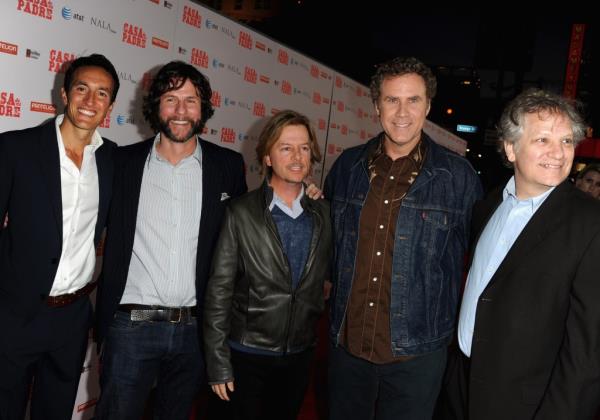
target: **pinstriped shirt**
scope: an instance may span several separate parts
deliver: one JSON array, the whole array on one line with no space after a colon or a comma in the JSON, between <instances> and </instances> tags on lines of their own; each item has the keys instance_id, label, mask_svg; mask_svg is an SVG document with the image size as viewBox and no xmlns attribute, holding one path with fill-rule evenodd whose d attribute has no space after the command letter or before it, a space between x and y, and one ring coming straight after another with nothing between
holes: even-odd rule
<instances>
[{"instance_id":1,"label":"pinstriped shirt","mask_svg":"<svg viewBox=\"0 0 600 420\"><path fill-rule=\"evenodd\" d=\"M144 167L133 248L125 290L120 304L132 304L155 305L172 307L191 306L196 305L196 262L202 201L202 161L201 148L198 142L194 153L174 165L159 155L156 150L160 137L158 133Z\"/></svg>"}]
</instances>

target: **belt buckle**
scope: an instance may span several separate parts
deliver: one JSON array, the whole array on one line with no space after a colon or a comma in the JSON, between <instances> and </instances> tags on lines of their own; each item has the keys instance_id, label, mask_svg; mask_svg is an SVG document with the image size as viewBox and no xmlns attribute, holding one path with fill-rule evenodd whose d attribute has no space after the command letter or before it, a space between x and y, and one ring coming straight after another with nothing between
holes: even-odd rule
<instances>
[{"instance_id":1,"label":"belt buckle","mask_svg":"<svg viewBox=\"0 0 600 420\"><path fill-rule=\"evenodd\" d=\"M178 315L179 315L177 320L169 320L170 323L179 323L181 322L182 314L182 308L176 308L177 312L178 310Z\"/></svg>"}]
</instances>

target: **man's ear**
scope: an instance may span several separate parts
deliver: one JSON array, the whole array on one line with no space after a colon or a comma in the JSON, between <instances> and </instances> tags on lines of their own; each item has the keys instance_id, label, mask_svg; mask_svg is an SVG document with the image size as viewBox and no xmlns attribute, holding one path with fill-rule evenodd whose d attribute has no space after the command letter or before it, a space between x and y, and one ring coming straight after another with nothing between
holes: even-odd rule
<instances>
[{"instance_id":1,"label":"man's ear","mask_svg":"<svg viewBox=\"0 0 600 420\"><path fill-rule=\"evenodd\" d=\"M66 106L68 102L68 97L66 92L64 88L65 87L61 87L61 97L64 105Z\"/></svg>"},{"instance_id":2,"label":"man's ear","mask_svg":"<svg viewBox=\"0 0 600 420\"><path fill-rule=\"evenodd\" d=\"M516 159L516 148L514 143L512 143L505 141L503 146L504 148L505 153L509 162L514 163Z\"/></svg>"}]
</instances>

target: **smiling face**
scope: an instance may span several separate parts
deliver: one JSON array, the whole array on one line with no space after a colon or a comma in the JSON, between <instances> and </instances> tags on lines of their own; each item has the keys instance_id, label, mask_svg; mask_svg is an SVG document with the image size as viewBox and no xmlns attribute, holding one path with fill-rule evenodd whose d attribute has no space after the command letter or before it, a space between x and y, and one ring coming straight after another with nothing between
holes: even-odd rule
<instances>
[{"instance_id":1,"label":"smiling face","mask_svg":"<svg viewBox=\"0 0 600 420\"><path fill-rule=\"evenodd\" d=\"M160 97L159 114L159 121L161 136L177 143L185 143L200 131L201 123L201 99L193 83L188 78L182 86L175 90L167 91Z\"/></svg>"},{"instance_id":2,"label":"smiling face","mask_svg":"<svg viewBox=\"0 0 600 420\"><path fill-rule=\"evenodd\" d=\"M105 118L108 112L112 109L111 98L113 87L113 79L105 70L99 67L91 66L83 66L74 71L72 83L67 93L62 87L61 92L62 99L65 106L65 117L63 124L82 130L93 132Z\"/></svg>"},{"instance_id":3,"label":"smiling face","mask_svg":"<svg viewBox=\"0 0 600 420\"><path fill-rule=\"evenodd\" d=\"M523 118L523 129L521 137L515 144L505 143L504 147L508 160L513 163L517 196L520 199L535 197L558 185L566 179L570 172L574 156L574 149L573 132L571 122L561 114L543 112L526 114Z\"/></svg>"},{"instance_id":4,"label":"smiling face","mask_svg":"<svg viewBox=\"0 0 600 420\"><path fill-rule=\"evenodd\" d=\"M271 184L275 187L278 184L283 183L299 185L308 174L311 167L311 153L309 133L306 127L302 125L289 125L284 127L278 140L274 143L269 152L264 158L265 164L272 168Z\"/></svg>"},{"instance_id":5,"label":"smiling face","mask_svg":"<svg viewBox=\"0 0 600 420\"><path fill-rule=\"evenodd\" d=\"M376 108L385 136L384 146L387 154L393 159L407 155L421 139L421 133L425 120L430 108L430 102L426 94L426 87L424 79L415 73L410 73L385 79L381 82L380 96Z\"/></svg>"}]
</instances>

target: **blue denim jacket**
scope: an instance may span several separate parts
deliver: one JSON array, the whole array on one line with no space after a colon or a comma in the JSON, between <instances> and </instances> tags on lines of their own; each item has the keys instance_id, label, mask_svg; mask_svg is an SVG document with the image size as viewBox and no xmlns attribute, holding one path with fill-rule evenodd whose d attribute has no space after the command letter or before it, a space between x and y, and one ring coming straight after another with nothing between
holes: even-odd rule
<instances>
[{"instance_id":1,"label":"blue denim jacket","mask_svg":"<svg viewBox=\"0 0 600 420\"><path fill-rule=\"evenodd\" d=\"M424 132L421 140L427 143L427 150L422 169L403 200L396 224L392 274L390 317L392 351L395 356L424 354L442 348L450 342L455 325L464 258L468 243L468 232L472 204L483 195L481 184L475 172L466 159L436 144ZM334 164L326 179L324 196L331 201L335 249L330 332L333 343L338 344L342 324L344 320L355 270L360 214L369 189L368 158L382 137L381 134L365 144L345 150Z\"/></svg>"}]
</instances>

